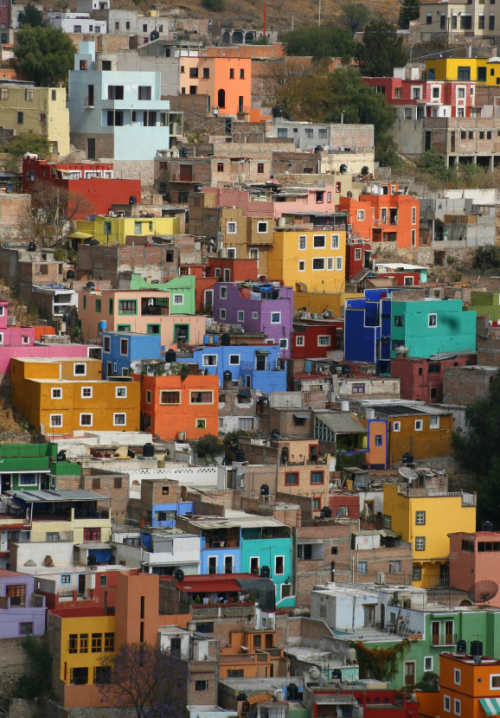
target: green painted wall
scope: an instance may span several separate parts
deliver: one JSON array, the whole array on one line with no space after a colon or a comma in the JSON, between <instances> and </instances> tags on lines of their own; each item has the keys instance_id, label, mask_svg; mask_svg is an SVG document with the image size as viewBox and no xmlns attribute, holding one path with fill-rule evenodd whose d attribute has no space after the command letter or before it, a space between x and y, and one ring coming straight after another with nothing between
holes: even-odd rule
<instances>
[{"instance_id":1,"label":"green painted wall","mask_svg":"<svg viewBox=\"0 0 500 718\"><path fill-rule=\"evenodd\" d=\"M491 321L498 321L500 318L500 294L491 292L471 292L471 309L476 311L477 315L487 315Z\"/></svg>"},{"instance_id":2,"label":"green painted wall","mask_svg":"<svg viewBox=\"0 0 500 718\"><path fill-rule=\"evenodd\" d=\"M169 309L169 313L173 315L178 314L186 314L191 315L195 314L195 289L196 277L189 275L175 277L170 281L163 283L152 284L143 279L140 275L132 273L130 283L130 290L147 290L151 289L170 292L171 298ZM173 293L183 295L184 299L183 303L176 305L173 300Z\"/></svg>"}]
</instances>

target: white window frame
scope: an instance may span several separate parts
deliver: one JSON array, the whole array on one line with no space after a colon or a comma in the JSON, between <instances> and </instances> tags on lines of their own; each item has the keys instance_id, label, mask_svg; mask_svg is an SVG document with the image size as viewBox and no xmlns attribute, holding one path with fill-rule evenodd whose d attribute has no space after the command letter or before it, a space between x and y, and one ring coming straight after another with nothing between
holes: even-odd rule
<instances>
[{"instance_id":1,"label":"white window frame","mask_svg":"<svg viewBox=\"0 0 500 718\"><path fill-rule=\"evenodd\" d=\"M87 372L87 366L85 363L81 362L75 362L73 365L73 373L75 377L82 377L86 376ZM80 365L84 367L84 372L82 373L76 373L76 367Z\"/></svg>"},{"instance_id":2,"label":"white window frame","mask_svg":"<svg viewBox=\"0 0 500 718\"><path fill-rule=\"evenodd\" d=\"M414 205L411 209L411 221L412 225L416 225L417 211L417 207L415 206Z\"/></svg>"},{"instance_id":3,"label":"white window frame","mask_svg":"<svg viewBox=\"0 0 500 718\"><path fill-rule=\"evenodd\" d=\"M454 715L459 716L461 716L461 699L455 698L454 697L453 704L453 709Z\"/></svg>"},{"instance_id":4,"label":"white window frame","mask_svg":"<svg viewBox=\"0 0 500 718\"><path fill-rule=\"evenodd\" d=\"M62 399L63 397L63 388L61 387L55 387L51 388L51 399L58 400ZM60 393L58 394L60 395L56 395L56 392Z\"/></svg>"},{"instance_id":5,"label":"white window frame","mask_svg":"<svg viewBox=\"0 0 500 718\"><path fill-rule=\"evenodd\" d=\"M228 357L228 365L231 366L236 366L240 365L240 355L238 354L230 354ZM232 358L237 358L237 361L231 361Z\"/></svg>"},{"instance_id":6,"label":"white window frame","mask_svg":"<svg viewBox=\"0 0 500 718\"><path fill-rule=\"evenodd\" d=\"M243 310L237 310L237 321L240 322L244 322L245 320L245 311Z\"/></svg>"},{"instance_id":7,"label":"white window frame","mask_svg":"<svg viewBox=\"0 0 500 718\"><path fill-rule=\"evenodd\" d=\"M280 576L285 575L286 571L285 560L285 555L278 554L280 555L274 555L274 570L273 575L276 576ZM277 569L277 560L278 558L282 558L283 568L282 572L279 572L275 569Z\"/></svg>"},{"instance_id":8,"label":"white window frame","mask_svg":"<svg viewBox=\"0 0 500 718\"><path fill-rule=\"evenodd\" d=\"M279 341L279 345L280 349L285 350L289 349L288 348L288 339L286 338L280 338Z\"/></svg>"},{"instance_id":9,"label":"white window frame","mask_svg":"<svg viewBox=\"0 0 500 718\"><path fill-rule=\"evenodd\" d=\"M231 220L226 222L226 234L230 234L232 235L237 234L237 231L238 225L237 221Z\"/></svg>"},{"instance_id":10,"label":"white window frame","mask_svg":"<svg viewBox=\"0 0 500 718\"><path fill-rule=\"evenodd\" d=\"M195 428L200 430L208 428L207 427L207 421L205 417L198 417L200 418L195 418ZM204 422L204 425L202 426L197 426L198 422Z\"/></svg>"},{"instance_id":11,"label":"white window frame","mask_svg":"<svg viewBox=\"0 0 500 718\"><path fill-rule=\"evenodd\" d=\"M270 315L270 323L273 324L281 324L282 317L281 316L281 312L272 311ZM276 322L273 318L273 315L278 315L278 319Z\"/></svg>"},{"instance_id":12,"label":"white window frame","mask_svg":"<svg viewBox=\"0 0 500 718\"><path fill-rule=\"evenodd\" d=\"M301 251L307 250L307 235L299 235L298 240L298 249ZM303 243L303 246L300 245Z\"/></svg>"},{"instance_id":13,"label":"white window frame","mask_svg":"<svg viewBox=\"0 0 500 718\"><path fill-rule=\"evenodd\" d=\"M314 250L321 249L326 249L327 243L325 234L316 234L318 235L313 235L313 248ZM320 246L316 246L316 240L320 238L323 242Z\"/></svg>"},{"instance_id":14,"label":"white window frame","mask_svg":"<svg viewBox=\"0 0 500 718\"><path fill-rule=\"evenodd\" d=\"M433 656L424 656L423 667L423 671L426 672L432 672L433 670Z\"/></svg>"},{"instance_id":15,"label":"white window frame","mask_svg":"<svg viewBox=\"0 0 500 718\"><path fill-rule=\"evenodd\" d=\"M83 412L79 414L79 423L80 427L92 427L93 425L93 413L85 412ZM90 423L87 423L83 424L82 421L82 416L86 416L90 417Z\"/></svg>"},{"instance_id":16,"label":"white window frame","mask_svg":"<svg viewBox=\"0 0 500 718\"><path fill-rule=\"evenodd\" d=\"M63 425L63 415L61 414L51 414L49 417L49 424L50 428L61 428ZM53 420L56 416L57 417L61 420L60 424L58 423L54 423Z\"/></svg>"},{"instance_id":17,"label":"white window frame","mask_svg":"<svg viewBox=\"0 0 500 718\"><path fill-rule=\"evenodd\" d=\"M227 287L223 286L221 286L219 292L219 299L222 300L226 300L227 298Z\"/></svg>"},{"instance_id":18,"label":"white window frame","mask_svg":"<svg viewBox=\"0 0 500 718\"><path fill-rule=\"evenodd\" d=\"M438 317L437 313L429 313L427 319L427 324L428 328L432 328L433 329L437 328L438 324ZM431 324L431 317L435 317L435 324Z\"/></svg>"},{"instance_id":19,"label":"white window frame","mask_svg":"<svg viewBox=\"0 0 500 718\"><path fill-rule=\"evenodd\" d=\"M354 257L355 261L361 261L362 259L362 249L360 248L355 248L354 253Z\"/></svg>"},{"instance_id":20,"label":"white window frame","mask_svg":"<svg viewBox=\"0 0 500 718\"><path fill-rule=\"evenodd\" d=\"M440 416L438 415L431 415L429 418L429 428L432 429L439 429L440 427Z\"/></svg>"},{"instance_id":21,"label":"white window frame","mask_svg":"<svg viewBox=\"0 0 500 718\"><path fill-rule=\"evenodd\" d=\"M22 335L22 345L29 345L30 343L30 337L26 335Z\"/></svg>"},{"instance_id":22,"label":"white window frame","mask_svg":"<svg viewBox=\"0 0 500 718\"><path fill-rule=\"evenodd\" d=\"M331 346L331 336L329 335L317 335L317 346L320 347L327 347ZM328 340L326 343L321 343L320 340L325 338Z\"/></svg>"},{"instance_id":23,"label":"white window frame","mask_svg":"<svg viewBox=\"0 0 500 718\"><path fill-rule=\"evenodd\" d=\"M327 260L327 270L329 271L333 271L335 270L334 257L328 257Z\"/></svg>"},{"instance_id":24,"label":"white window frame","mask_svg":"<svg viewBox=\"0 0 500 718\"><path fill-rule=\"evenodd\" d=\"M219 311L219 319L222 320L226 320L227 314L226 309L224 308L220 308Z\"/></svg>"},{"instance_id":25,"label":"white window frame","mask_svg":"<svg viewBox=\"0 0 500 718\"><path fill-rule=\"evenodd\" d=\"M184 294L183 294L175 293L177 294L173 294L173 305L178 306L182 306L184 303Z\"/></svg>"},{"instance_id":26,"label":"white window frame","mask_svg":"<svg viewBox=\"0 0 500 718\"><path fill-rule=\"evenodd\" d=\"M395 433L397 433L401 431L401 422L399 421L394 421L392 424L392 431Z\"/></svg>"},{"instance_id":27,"label":"white window frame","mask_svg":"<svg viewBox=\"0 0 500 718\"><path fill-rule=\"evenodd\" d=\"M229 259L236 259L237 257L237 248L235 247L227 247L226 250L226 257ZM230 277L231 271L229 268L225 268L224 271L224 280L226 281L230 281ZM227 279L226 277L227 274Z\"/></svg>"},{"instance_id":28,"label":"white window frame","mask_svg":"<svg viewBox=\"0 0 500 718\"><path fill-rule=\"evenodd\" d=\"M248 573L252 575L251 569L252 565L252 560L257 560L257 574L260 574L260 556L256 555L250 557L249 556Z\"/></svg>"},{"instance_id":29,"label":"white window frame","mask_svg":"<svg viewBox=\"0 0 500 718\"><path fill-rule=\"evenodd\" d=\"M363 209L358 209L357 212L357 221L364 221L365 219L365 210Z\"/></svg>"},{"instance_id":30,"label":"white window frame","mask_svg":"<svg viewBox=\"0 0 500 718\"><path fill-rule=\"evenodd\" d=\"M453 680L455 685L461 685L461 670L457 668L453 668Z\"/></svg>"},{"instance_id":31,"label":"white window frame","mask_svg":"<svg viewBox=\"0 0 500 718\"><path fill-rule=\"evenodd\" d=\"M339 271L343 271L343 257L336 256L336 270Z\"/></svg>"},{"instance_id":32,"label":"white window frame","mask_svg":"<svg viewBox=\"0 0 500 718\"><path fill-rule=\"evenodd\" d=\"M113 426L126 426L127 424L127 416L126 412L116 412L114 413L113 414ZM119 415L124 417L124 422L122 423L117 423L116 419Z\"/></svg>"},{"instance_id":33,"label":"white window frame","mask_svg":"<svg viewBox=\"0 0 500 718\"><path fill-rule=\"evenodd\" d=\"M218 366L218 355L216 354L209 354L207 353L202 355L202 366ZM206 363L205 360L208 357L214 357L216 362L212 363Z\"/></svg>"},{"instance_id":34,"label":"white window frame","mask_svg":"<svg viewBox=\"0 0 500 718\"><path fill-rule=\"evenodd\" d=\"M253 311L252 310L251 315L252 320L258 320L259 316L259 315L258 311Z\"/></svg>"},{"instance_id":35,"label":"white window frame","mask_svg":"<svg viewBox=\"0 0 500 718\"><path fill-rule=\"evenodd\" d=\"M257 233L262 234L262 233L266 233L267 234L269 230L268 229L268 222L266 221L258 221L257 224ZM260 225L264 225L265 227L265 229L260 229Z\"/></svg>"},{"instance_id":36,"label":"white window frame","mask_svg":"<svg viewBox=\"0 0 500 718\"><path fill-rule=\"evenodd\" d=\"M159 404L162 406L179 406L182 402L182 391L174 388L169 389L159 389ZM176 402L162 402L162 393L174 393L174 392L178 393L180 399Z\"/></svg>"},{"instance_id":37,"label":"white window frame","mask_svg":"<svg viewBox=\"0 0 500 718\"><path fill-rule=\"evenodd\" d=\"M295 338L295 345L298 347L303 347L305 344L305 336L303 335L297 335Z\"/></svg>"},{"instance_id":38,"label":"white window frame","mask_svg":"<svg viewBox=\"0 0 500 718\"><path fill-rule=\"evenodd\" d=\"M298 265L298 270L299 272L303 272L306 271L306 265L305 260L299 260Z\"/></svg>"},{"instance_id":39,"label":"white window frame","mask_svg":"<svg viewBox=\"0 0 500 718\"><path fill-rule=\"evenodd\" d=\"M81 398L84 399L92 399L93 397L93 387L91 386L82 386L81 389ZM85 395L85 392L89 391L88 395Z\"/></svg>"},{"instance_id":40,"label":"white window frame","mask_svg":"<svg viewBox=\"0 0 500 718\"><path fill-rule=\"evenodd\" d=\"M451 712L451 700L449 695L443 695L443 710L448 713Z\"/></svg>"},{"instance_id":41,"label":"white window frame","mask_svg":"<svg viewBox=\"0 0 500 718\"><path fill-rule=\"evenodd\" d=\"M415 419L414 422L414 430L417 432L423 431L423 419Z\"/></svg>"},{"instance_id":42,"label":"white window frame","mask_svg":"<svg viewBox=\"0 0 500 718\"><path fill-rule=\"evenodd\" d=\"M332 250L336 250L340 249L340 236L337 234L332 234L331 237L331 248Z\"/></svg>"},{"instance_id":43,"label":"white window frame","mask_svg":"<svg viewBox=\"0 0 500 718\"><path fill-rule=\"evenodd\" d=\"M496 678L500 679L500 674L490 674L489 678L490 684L490 690L500 691L500 685L496 686L493 686L493 679Z\"/></svg>"},{"instance_id":44,"label":"white window frame","mask_svg":"<svg viewBox=\"0 0 500 718\"><path fill-rule=\"evenodd\" d=\"M115 398L123 399L128 397L128 390L127 386L120 385L115 387ZM120 395L119 392L124 390L124 394Z\"/></svg>"}]
</instances>

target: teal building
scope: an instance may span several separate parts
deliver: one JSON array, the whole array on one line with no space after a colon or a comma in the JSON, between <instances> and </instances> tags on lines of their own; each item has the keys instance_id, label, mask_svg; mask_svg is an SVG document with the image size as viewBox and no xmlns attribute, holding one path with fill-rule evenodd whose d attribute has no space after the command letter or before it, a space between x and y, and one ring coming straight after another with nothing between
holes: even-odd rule
<instances>
[{"instance_id":1,"label":"teal building","mask_svg":"<svg viewBox=\"0 0 500 718\"><path fill-rule=\"evenodd\" d=\"M276 591L276 608L295 607L294 584L293 541L290 528L275 521L275 525L269 525L246 527L243 523L240 530L241 542L241 554L240 565L242 573L251 573L269 577L274 582ZM264 519L267 525L270 519Z\"/></svg>"}]
</instances>

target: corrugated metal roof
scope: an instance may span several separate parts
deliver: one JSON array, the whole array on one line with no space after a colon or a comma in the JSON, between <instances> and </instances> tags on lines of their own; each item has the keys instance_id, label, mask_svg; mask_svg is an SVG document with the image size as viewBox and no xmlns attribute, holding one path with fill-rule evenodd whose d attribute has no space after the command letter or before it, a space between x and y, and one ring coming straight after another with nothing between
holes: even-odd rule
<instances>
[{"instance_id":1,"label":"corrugated metal roof","mask_svg":"<svg viewBox=\"0 0 500 718\"><path fill-rule=\"evenodd\" d=\"M27 503L52 502L77 501L92 501L108 499L108 497L91 491L81 490L62 490L58 491L54 490L32 490L28 491L15 491L12 496Z\"/></svg>"},{"instance_id":2,"label":"corrugated metal roof","mask_svg":"<svg viewBox=\"0 0 500 718\"><path fill-rule=\"evenodd\" d=\"M315 411L313 415L317 418L336 434L352 434L367 433L367 429L351 414L347 412Z\"/></svg>"}]
</instances>

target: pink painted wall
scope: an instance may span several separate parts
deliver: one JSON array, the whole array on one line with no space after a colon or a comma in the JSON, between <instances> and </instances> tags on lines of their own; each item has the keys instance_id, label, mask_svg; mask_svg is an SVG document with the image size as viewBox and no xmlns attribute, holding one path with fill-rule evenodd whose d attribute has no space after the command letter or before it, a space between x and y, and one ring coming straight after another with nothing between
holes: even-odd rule
<instances>
[{"instance_id":1,"label":"pink painted wall","mask_svg":"<svg viewBox=\"0 0 500 718\"><path fill-rule=\"evenodd\" d=\"M335 212L335 193L333 185L328 185L312 190L308 190L307 198L298 198L294 200L274 203L274 217L278 218L287 213L301 212L328 213ZM318 202L316 196L317 191L323 192L323 202Z\"/></svg>"},{"instance_id":2,"label":"pink painted wall","mask_svg":"<svg viewBox=\"0 0 500 718\"><path fill-rule=\"evenodd\" d=\"M8 302L6 301L0 301L0 330L5 328L7 327L8 317Z\"/></svg>"},{"instance_id":3,"label":"pink painted wall","mask_svg":"<svg viewBox=\"0 0 500 718\"><path fill-rule=\"evenodd\" d=\"M38 344L30 345L6 346L0 346L0 379L9 373L11 360L13 358L87 358L90 346L81 344L50 344L46 345Z\"/></svg>"},{"instance_id":4,"label":"pink painted wall","mask_svg":"<svg viewBox=\"0 0 500 718\"><path fill-rule=\"evenodd\" d=\"M203 187L202 192L206 194L211 194L215 195L215 206L220 207L234 207L241 208L248 217L254 216L259 217L273 217L273 201L254 201L250 200L248 191L221 188Z\"/></svg>"},{"instance_id":5,"label":"pink painted wall","mask_svg":"<svg viewBox=\"0 0 500 718\"><path fill-rule=\"evenodd\" d=\"M500 551L479 551L479 543L495 543L500 544L500 532L480 531L475 533L466 533L460 532L449 534L450 542L450 556L449 560L450 574L450 587L468 591L476 584L483 581L493 581L499 584L499 592L486 604L500 608ZM462 550L462 541L473 542L475 551Z\"/></svg>"}]
</instances>

